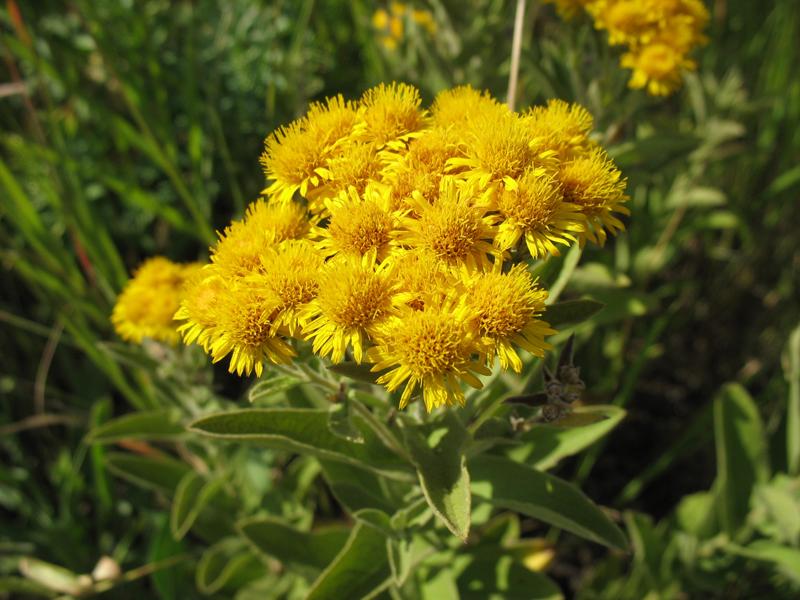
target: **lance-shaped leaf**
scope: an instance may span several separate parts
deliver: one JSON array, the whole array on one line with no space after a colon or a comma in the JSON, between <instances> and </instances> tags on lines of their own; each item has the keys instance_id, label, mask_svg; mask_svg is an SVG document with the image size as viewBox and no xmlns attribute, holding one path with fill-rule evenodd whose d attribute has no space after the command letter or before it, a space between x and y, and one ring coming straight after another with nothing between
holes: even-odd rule
<instances>
[{"instance_id":1,"label":"lance-shaped leaf","mask_svg":"<svg viewBox=\"0 0 800 600\"><path fill-rule=\"evenodd\" d=\"M757 483L763 483L767 479L766 446L762 422L755 403L745 389L737 384L729 384L723 388L714 401L714 425L717 462L717 479L715 484L720 522L723 529L732 536L743 523L750 508L750 498Z\"/></svg>"},{"instance_id":2,"label":"lance-shaped leaf","mask_svg":"<svg viewBox=\"0 0 800 600\"><path fill-rule=\"evenodd\" d=\"M352 416L352 422L361 432L364 439L363 443L355 443L333 434L328 427L328 411L313 409L270 409L246 409L215 414L203 417L190 424L190 430L198 433L225 440L255 442L273 448L315 456L319 458L345 462L380 473L388 477L407 478L408 467L384 445L372 430L357 416Z\"/></svg>"},{"instance_id":3,"label":"lance-shaped leaf","mask_svg":"<svg viewBox=\"0 0 800 600\"><path fill-rule=\"evenodd\" d=\"M186 430L180 422L180 415L177 411L170 409L162 409L158 410L137 412L108 421L90 431L87 440L92 443L112 443L123 439L156 440L174 439L186 434Z\"/></svg>"},{"instance_id":4,"label":"lance-shaped leaf","mask_svg":"<svg viewBox=\"0 0 800 600\"><path fill-rule=\"evenodd\" d=\"M552 468L563 458L574 455L588 447L611 431L627 414L622 408L609 405L596 405L576 408L574 414L584 416L598 416L600 420L576 427L565 427L558 423L553 424L543 423L533 425L530 430L520 435L515 439L523 445L507 450L507 454L517 462L523 462L538 469L545 470Z\"/></svg>"},{"instance_id":5,"label":"lance-shaped leaf","mask_svg":"<svg viewBox=\"0 0 800 600\"><path fill-rule=\"evenodd\" d=\"M182 478L176 489L170 516L170 528L173 536L177 541L184 537L188 532L208 503L221 491L223 482L221 479L207 480L192 470Z\"/></svg>"},{"instance_id":6,"label":"lance-shaped leaf","mask_svg":"<svg viewBox=\"0 0 800 600\"><path fill-rule=\"evenodd\" d=\"M268 517L258 517L237 522L237 528L247 541L259 552L266 556L272 557L286 564L304 566L320 570L324 568L334 559L344 546L348 538L348 530L343 528L332 528L311 532L301 531L280 520Z\"/></svg>"},{"instance_id":7,"label":"lance-shaped leaf","mask_svg":"<svg viewBox=\"0 0 800 600\"><path fill-rule=\"evenodd\" d=\"M381 588L386 586L391 575L388 561L385 536L375 528L359 522L353 529L345 546L332 562L320 575L313 585L306 600L327 600L333 598L362 598L377 592Z\"/></svg>"},{"instance_id":8,"label":"lance-shaped leaf","mask_svg":"<svg viewBox=\"0 0 800 600\"><path fill-rule=\"evenodd\" d=\"M298 378L290 375L269 373L267 377L255 383L248 393L248 398L251 403L256 403L267 404L281 399L281 394L304 382Z\"/></svg>"},{"instance_id":9,"label":"lance-shaped leaf","mask_svg":"<svg viewBox=\"0 0 800 600\"><path fill-rule=\"evenodd\" d=\"M448 411L441 422L428 429L406 428L404 432L409 450L417 467L422 491L431 508L453 534L465 541L469 532L471 507L470 478L463 449L466 438L466 431L454 413Z\"/></svg>"},{"instance_id":10,"label":"lance-shaped leaf","mask_svg":"<svg viewBox=\"0 0 800 600\"><path fill-rule=\"evenodd\" d=\"M502 457L484 455L476 457L469 462L473 494L497 507L513 510L538 519L590 540L615 548L626 549L627 543L624 534L600 509L575 486L556 477Z\"/></svg>"},{"instance_id":11,"label":"lance-shaped leaf","mask_svg":"<svg viewBox=\"0 0 800 600\"><path fill-rule=\"evenodd\" d=\"M178 484L190 469L187 465L179 461L162 456L154 457L141 456L127 453L109 453L106 457L106 466L114 473L121 477L138 485L162 492L172 497Z\"/></svg>"},{"instance_id":12,"label":"lance-shaped leaf","mask_svg":"<svg viewBox=\"0 0 800 600\"><path fill-rule=\"evenodd\" d=\"M264 568L262 563L240 538L234 537L224 539L205 550L198 563L195 575L195 579L198 590L203 594L212 596L224 589L238 589L263 575Z\"/></svg>"}]
</instances>

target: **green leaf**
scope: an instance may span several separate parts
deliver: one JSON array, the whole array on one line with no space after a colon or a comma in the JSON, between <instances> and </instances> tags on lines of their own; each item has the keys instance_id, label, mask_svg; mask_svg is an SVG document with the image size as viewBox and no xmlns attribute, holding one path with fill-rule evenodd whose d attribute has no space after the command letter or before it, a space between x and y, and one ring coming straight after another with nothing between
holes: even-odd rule
<instances>
[{"instance_id":1,"label":"green leaf","mask_svg":"<svg viewBox=\"0 0 800 600\"><path fill-rule=\"evenodd\" d=\"M148 457L125 453L109 453L106 457L106 464L109 470L121 477L138 485L165 493L170 496L175 492L178 482L191 470L186 464L166 457Z\"/></svg>"},{"instance_id":2,"label":"green leaf","mask_svg":"<svg viewBox=\"0 0 800 600\"><path fill-rule=\"evenodd\" d=\"M700 492L684 496L676 508L674 514L675 520L679 528L691 534L698 539L706 539L711 537L716 533L714 509L715 498L711 492Z\"/></svg>"},{"instance_id":3,"label":"green leaf","mask_svg":"<svg viewBox=\"0 0 800 600\"><path fill-rule=\"evenodd\" d=\"M384 487L376 475L368 471L353 466L343 462L321 460L323 475L335 498L352 514L359 510L367 508L374 508L390 514L394 511L394 506L386 496L384 492Z\"/></svg>"},{"instance_id":4,"label":"green leaf","mask_svg":"<svg viewBox=\"0 0 800 600\"><path fill-rule=\"evenodd\" d=\"M610 405L594 405L574 408L575 414L586 415L596 415L606 417L601 420L581 426L566 428L551 424L537 424L516 439L524 445L507 450L507 454L517 462L523 462L541 470L549 470L564 458L578 453L606 435L622 421L626 414L624 409Z\"/></svg>"},{"instance_id":5,"label":"green leaf","mask_svg":"<svg viewBox=\"0 0 800 600\"><path fill-rule=\"evenodd\" d=\"M207 549L202 555L198 563L195 575L195 579L198 590L205 595L215 595L225 588L236 590L263 575L264 567L258 559L244 544L239 538L226 538Z\"/></svg>"},{"instance_id":6,"label":"green leaf","mask_svg":"<svg viewBox=\"0 0 800 600\"><path fill-rule=\"evenodd\" d=\"M385 537L373 527L358 523L353 529L345 546L332 562L318 578L312 586L306 600L327 600L333 598L360 598L375 593L379 588L384 587L391 575L388 562Z\"/></svg>"},{"instance_id":7,"label":"green leaf","mask_svg":"<svg viewBox=\"0 0 800 600\"><path fill-rule=\"evenodd\" d=\"M320 570L326 567L343 547L348 539L348 530L343 528L330 528L312 532L301 531L278 519L267 517L256 517L237 522L237 528L247 541L261 554L275 558L288 565L298 565Z\"/></svg>"},{"instance_id":8,"label":"green leaf","mask_svg":"<svg viewBox=\"0 0 800 600\"><path fill-rule=\"evenodd\" d=\"M356 521L363 523L374 528L382 533L385 537L395 537L396 533L393 528L391 519L389 515L381 510L370 508L364 508L352 514Z\"/></svg>"},{"instance_id":9,"label":"green leaf","mask_svg":"<svg viewBox=\"0 0 800 600\"><path fill-rule=\"evenodd\" d=\"M361 430L365 443L354 443L333 434L328 427L328 411L313 409L270 409L248 409L226 412L203 417L190 424L189 430L220 439L241 442L255 442L272 448L314 456L321 458L345 462L392 477L405 479L406 475L402 471L407 469L403 462L386 448L370 428L364 425L358 417L354 417L354 423Z\"/></svg>"},{"instance_id":10,"label":"green leaf","mask_svg":"<svg viewBox=\"0 0 800 600\"><path fill-rule=\"evenodd\" d=\"M800 325L790 334L786 352L787 356L787 367L785 371L790 387L788 400L786 424L787 438L787 470L790 475L800 475Z\"/></svg>"},{"instance_id":11,"label":"green leaf","mask_svg":"<svg viewBox=\"0 0 800 600\"><path fill-rule=\"evenodd\" d=\"M552 327L561 328L578 324L592 317L604 308L604 304L594 300L587 299L564 301L548 306L542 318L549 323Z\"/></svg>"},{"instance_id":12,"label":"green leaf","mask_svg":"<svg viewBox=\"0 0 800 600\"><path fill-rule=\"evenodd\" d=\"M563 596L556 584L545 575L527 569L508 554L498 556L503 550L491 549L457 556L451 567L456 579L460 600L563 600Z\"/></svg>"},{"instance_id":13,"label":"green leaf","mask_svg":"<svg viewBox=\"0 0 800 600\"><path fill-rule=\"evenodd\" d=\"M91 443L112 443L124 439L155 440L165 440L174 439L186 434L186 430L180 422L180 415L177 411L169 409L161 409L134 413L108 421L90 431L86 440Z\"/></svg>"},{"instance_id":14,"label":"green leaf","mask_svg":"<svg viewBox=\"0 0 800 600\"><path fill-rule=\"evenodd\" d=\"M351 412L348 399L345 397L339 402L332 404L328 411L328 429L336 436L351 442L360 444L364 442L363 436L356 426L355 426L351 417Z\"/></svg>"},{"instance_id":15,"label":"green leaf","mask_svg":"<svg viewBox=\"0 0 800 600\"><path fill-rule=\"evenodd\" d=\"M207 480L195 472L189 472L181 480L176 489L170 517L170 527L173 537L179 540L187 534L207 504L221 491L223 482L221 479Z\"/></svg>"},{"instance_id":16,"label":"green leaf","mask_svg":"<svg viewBox=\"0 0 800 600\"><path fill-rule=\"evenodd\" d=\"M446 412L442 421L426 431L409 428L404 429L407 444L417 468L421 487L424 495L433 512L447 527L453 534L465 541L469 532L471 507L470 479L463 448L468 436L465 429L453 412Z\"/></svg>"},{"instance_id":17,"label":"green leaf","mask_svg":"<svg viewBox=\"0 0 800 600\"><path fill-rule=\"evenodd\" d=\"M800 549L782 545L769 540L757 540L744 547L736 546L732 544L726 547L733 552L752 559L770 563L779 571L788 578L795 582L795 584L800 584Z\"/></svg>"},{"instance_id":18,"label":"green leaf","mask_svg":"<svg viewBox=\"0 0 800 600\"><path fill-rule=\"evenodd\" d=\"M748 512L752 493L757 483L763 482L767 479L766 448L763 427L756 405L746 390L738 384L728 384L719 392L714 401L714 425L717 462L717 477L715 485L718 512L721 526L729 535L733 535L744 522Z\"/></svg>"},{"instance_id":19,"label":"green leaf","mask_svg":"<svg viewBox=\"0 0 800 600\"><path fill-rule=\"evenodd\" d=\"M469 466L472 479L472 491L475 496L489 502L496 507L509 509L536 518L590 540L619 549L626 549L627 543L624 534L600 509L575 486L556 477L500 457L485 455L476 457L470 461Z\"/></svg>"},{"instance_id":20,"label":"green leaf","mask_svg":"<svg viewBox=\"0 0 800 600\"><path fill-rule=\"evenodd\" d=\"M279 374L269 373L268 378L259 381L253 385L248 394L248 398L251 403L262 403L266 404L281 399L281 395L285 392L304 382L296 377L286 374Z\"/></svg>"}]
</instances>

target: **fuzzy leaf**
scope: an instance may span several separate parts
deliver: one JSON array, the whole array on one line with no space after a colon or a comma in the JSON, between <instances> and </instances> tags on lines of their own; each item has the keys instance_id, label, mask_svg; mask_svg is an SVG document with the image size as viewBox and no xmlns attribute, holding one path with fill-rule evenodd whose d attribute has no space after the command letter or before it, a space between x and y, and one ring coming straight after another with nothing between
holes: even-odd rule
<instances>
[{"instance_id":1,"label":"fuzzy leaf","mask_svg":"<svg viewBox=\"0 0 800 600\"><path fill-rule=\"evenodd\" d=\"M472 487L473 494L497 507L509 509L536 518L585 538L614 548L625 549L627 544L624 534L600 509L575 486L556 477L500 457L484 455L470 460L469 467L473 482Z\"/></svg>"}]
</instances>

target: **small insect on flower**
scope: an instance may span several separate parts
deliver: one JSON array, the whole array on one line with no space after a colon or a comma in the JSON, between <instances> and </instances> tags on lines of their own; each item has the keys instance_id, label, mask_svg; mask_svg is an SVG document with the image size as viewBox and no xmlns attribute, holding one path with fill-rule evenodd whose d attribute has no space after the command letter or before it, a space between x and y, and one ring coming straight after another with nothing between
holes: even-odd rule
<instances>
[{"instance_id":1,"label":"small insect on flower","mask_svg":"<svg viewBox=\"0 0 800 600\"><path fill-rule=\"evenodd\" d=\"M496 355L503 369L512 369L516 372L521 372L522 362L514 347L523 348L535 356L542 357L551 346L544 341L544 337L557 333L547 323L539 318L544 311L547 292L536 284L524 264L516 264L506 274L497 270L471 275L466 282L465 302L476 316L478 331L488 344L486 359L490 365Z\"/></svg>"},{"instance_id":2,"label":"small insect on flower","mask_svg":"<svg viewBox=\"0 0 800 600\"><path fill-rule=\"evenodd\" d=\"M491 245L496 232L493 217L487 216L487 208L478 203L478 195L474 188L457 181L450 176L443 179L439 196L432 205L416 192L407 203L413 214L402 219L402 230L397 234L398 243L430 253L444 264L455 268L464 266L470 269L489 266L490 262L488 256L498 253Z\"/></svg>"},{"instance_id":3,"label":"small insect on flower","mask_svg":"<svg viewBox=\"0 0 800 600\"><path fill-rule=\"evenodd\" d=\"M146 338L173 344L179 341L176 323L173 318L180 305L186 282L196 274L203 266L199 263L179 264L162 257L153 257L143 262L138 268L117 299L111 315L111 320L118 335L124 340L135 343L140 343Z\"/></svg>"},{"instance_id":4,"label":"small insect on flower","mask_svg":"<svg viewBox=\"0 0 800 600\"><path fill-rule=\"evenodd\" d=\"M371 252L363 257L348 255L337 256L327 262L320 273L318 294L301 313L300 317L303 324L303 334L313 342L312 351L322 356L329 356L334 364L342 361L348 348L352 350L355 361L360 363L369 344L369 338L380 323L389 317L392 311L395 286L385 265L376 265L376 252Z\"/></svg>"},{"instance_id":5,"label":"small insect on flower","mask_svg":"<svg viewBox=\"0 0 800 600\"><path fill-rule=\"evenodd\" d=\"M461 381L475 388L483 387L476 374L489 374L489 370L474 357L480 354L482 347L475 325L475 319L467 307L452 300L445 299L437 303L429 303L421 310L417 311L410 307L403 307L397 316L390 319L377 332L378 344L367 352L368 360L374 363L372 371L390 370L377 380L390 391L394 391L405 382L405 387L400 400L400 409L408 404L417 388L421 387L423 401L429 413L435 407L457 404L463 405L464 397Z\"/></svg>"},{"instance_id":6,"label":"small insect on flower","mask_svg":"<svg viewBox=\"0 0 800 600\"><path fill-rule=\"evenodd\" d=\"M564 201L563 193L558 182L552 175L530 170L519 179L517 188L512 190L507 189L498 195L497 208L502 218L499 225L495 243L502 251L515 248L523 235L531 257L538 258L551 254L559 255L557 244L568 245L577 241L576 235L583 232L585 228L585 218L576 205Z\"/></svg>"},{"instance_id":7,"label":"small insect on flower","mask_svg":"<svg viewBox=\"0 0 800 600\"><path fill-rule=\"evenodd\" d=\"M581 235L582 244L587 239L601 246L604 245L608 233L613 235L626 228L614 213L626 215L631 213L624 204L628 199L625 193L626 181L612 161L601 148L597 148L588 155L563 164L558 176L567 202L577 205L588 221L588 226Z\"/></svg>"},{"instance_id":8,"label":"small insect on flower","mask_svg":"<svg viewBox=\"0 0 800 600\"><path fill-rule=\"evenodd\" d=\"M346 192L342 192L334 199L326 202L330 216L327 227L314 229L318 238L317 247L328 257L341 253L362 256L374 250L380 262L389 254L392 235L399 225L398 216L391 210L388 193L371 184L361 195L353 186Z\"/></svg>"},{"instance_id":9,"label":"small insect on flower","mask_svg":"<svg viewBox=\"0 0 800 600\"><path fill-rule=\"evenodd\" d=\"M229 372L249 375L254 371L259 378L263 371L263 364L265 360L278 364L288 363L296 353L276 330L274 319L280 305L280 300L263 287L246 280L239 280L228 284L224 292L219 297L217 323L207 343L215 363L230 355Z\"/></svg>"},{"instance_id":10,"label":"small insect on flower","mask_svg":"<svg viewBox=\"0 0 800 600\"><path fill-rule=\"evenodd\" d=\"M420 108L421 100L418 90L412 86L402 83L393 83L389 85L381 84L365 92L361 99L363 110L363 118L366 125L363 136L367 141L375 143L379 148L387 147L391 149L402 148L407 140L416 136L425 125L425 114Z\"/></svg>"}]
</instances>

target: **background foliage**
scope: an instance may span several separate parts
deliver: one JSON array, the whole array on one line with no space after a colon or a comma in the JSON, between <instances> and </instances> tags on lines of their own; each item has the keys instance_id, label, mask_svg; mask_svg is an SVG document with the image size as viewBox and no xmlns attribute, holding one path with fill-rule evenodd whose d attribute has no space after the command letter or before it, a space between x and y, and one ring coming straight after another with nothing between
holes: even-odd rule
<instances>
[{"instance_id":1,"label":"background foliage","mask_svg":"<svg viewBox=\"0 0 800 600\"><path fill-rule=\"evenodd\" d=\"M375 5L365 1L127 1L9 2L0 11L4 76L0 101L0 234L2 241L0 320L0 455L0 589L49 594L37 581L74 577L29 559L21 578L18 559L33 556L76 573L89 573L103 554L120 563L129 582L114 588L113 597L187 598L202 594L262 597L268 584L275 597L303 594L302 581L329 563L346 534L341 527L345 493L334 482L365 476L341 464L261 451L257 447L180 439L183 419L207 414L243 396L248 383L203 367L205 360L190 350L166 356L125 346L114 338L107 318L116 295L139 260L158 252L182 261L203 257L215 233L264 187L257 160L265 134L303 112L309 100L340 92L352 97L381 80L400 79L419 86L427 103L439 89L467 82L504 98L514 3L494 0L424 2L439 26L435 36L410 26L396 51L384 49L370 21ZM530 590L538 573L519 568L536 538L556 547L549 573L565 592L588 597L793 597L800 578L798 524L793 518L800 506L800 352L798 291L800 154L800 14L790 0L761 3L721 0L711 6L710 44L698 52L699 68L679 94L664 101L627 90L615 53L585 19L564 23L550 7L529 1L518 107L557 97L584 103L594 115L604 142L629 180L632 213L628 232L605 250L568 253L552 286L566 298L589 297L607 304L600 314L576 328L576 361L588 386L586 404L613 404L628 411L615 431L577 457L546 455L537 464L581 485L589 497L608 507L631 539L632 553L613 551L547 528L523 509L484 523L465 564L426 564L416 579L450 593L444 572L457 573L463 598L486 560L481 544L506 544L509 563L491 568ZM235 500L240 534L258 548L258 539L285 539L280 561L294 574L265 585L254 576L264 570L256 553L231 537L207 550ZM390 534L363 510L355 528L364 558ZM153 420L110 430L100 425L136 409ZM308 533L309 515L332 524L326 533ZM257 387L249 391L257 407L273 402L274 387L260 396ZM401 530L418 517L412 504L405 515ZM265 472L282 474L276 493ZM391 567L402 575L412 568L398 559ZM297 549L312 545L320 554L309 557ZM205 508L180 501L204 497ZM353 555L354 566L370 561Z\"/></svg>"}]
</instances>

